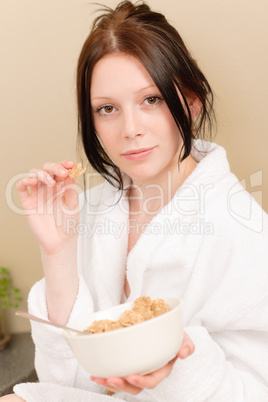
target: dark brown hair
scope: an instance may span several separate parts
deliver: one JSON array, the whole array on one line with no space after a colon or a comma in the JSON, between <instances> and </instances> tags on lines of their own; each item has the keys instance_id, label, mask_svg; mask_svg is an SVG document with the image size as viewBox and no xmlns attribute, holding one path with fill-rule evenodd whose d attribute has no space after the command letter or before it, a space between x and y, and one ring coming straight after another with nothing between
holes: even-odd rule
<instances>
[{"instance_id":1,"label":"dark brown hair","mask_svg":"<svg viewBox=\"0 0 268 402\"><path fill-rule=\"evenodd\" d=\"M212 125L214 118L213 107L213 95L208 82L187 49L181 37L174 27L170 25L164 16L157 12L153 12L145 2L138 2L134 4L129 1L122 1L114 10L105 6L101 9L103 13L94 20L92 30L85 42L79 58L77 70L77 91L79 126L79 131L85 153L92 167L111 183L120 189L124 188L120 170L111 160L103 148L94 129L90 96L91 79L93 67L105 55L121 52L134 56L142 63L153 79L168 107L179 129L183 142L183 146L179 161L184 160L191 152L192 138L201 138L206 134L212 132ZM199 100L201 108L197 118L193 119L186 101L187 94L194 94ZM186 110L177 93L178 88L186 106Z\"/></svg>"}]
</instances>

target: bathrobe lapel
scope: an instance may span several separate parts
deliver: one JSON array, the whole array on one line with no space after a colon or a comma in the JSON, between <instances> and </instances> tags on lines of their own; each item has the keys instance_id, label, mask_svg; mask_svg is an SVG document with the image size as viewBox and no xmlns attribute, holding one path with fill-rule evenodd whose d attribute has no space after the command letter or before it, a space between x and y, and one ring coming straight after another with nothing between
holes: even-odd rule
<instances>
[{"instance_id":1,"label":"bathrobe lapel","mask_svg":"<svg viewBox=\"0 0 268 402\"><path fill-rule=\"evenodd\" d=\"M162 221L165 217L164 211L155 217L141 236L127 257L129 214L129 208L127 196L123 196L118 203L115 203L115 198L111 197L111 187L106 195L101 197L109 207L106 213L100 214L96 219L100 233L95 233L92 239L92 244L91 249L93 254L94 268L94 287L97 288L96 297L98 294L98 305L94 308L103 309L121 302L122 298L122 293L126 273L130 288L131 293L128 299L130 301L140 296L143 284L144 274L158 245L162 241L164 234L162 231L158 234L152 234L152 227L156 221L158 225L162 225ZM106 228L102 233L101 228ZM104 209L104 204L100 208ZM105 185L103 191L106 191Z\"/></svg>"},{"instance_id":2,"label":"bathrobe lapel","mask_svg":"<svg viewBox=\"0 0 268 402\"><path fill-rule=\"evenodd\" d=\"M118 201L119 196L116 189L112 190L110 185L106 183L103 188L102 203L99 207L99 211L104 211L104 213L99 213L95 219L95 232L92 238L92 245L91 249L93 253L94 267L93 266L94 278L94 286L97 287L96 292L98 296L98 306L94 307L97 309L104 309L116 304L120 304L121 300L125 274L125 264L127 255L128 229L128 201L124 196Z\"/></svg>"}]
</instances>

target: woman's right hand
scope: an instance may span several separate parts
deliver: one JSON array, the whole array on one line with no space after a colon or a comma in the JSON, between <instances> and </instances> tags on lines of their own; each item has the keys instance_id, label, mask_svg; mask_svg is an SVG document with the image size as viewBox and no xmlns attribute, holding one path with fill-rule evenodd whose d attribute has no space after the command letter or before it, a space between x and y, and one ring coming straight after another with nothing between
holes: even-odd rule
<instances>
[{"instance_id":1,"label":"woman's right hand","mask_svg":"<svg viewBox=\"0 0 268 402\"><path fill-rule=\"evenodd\" d=\"M69 246L73 242L77 240L75 226L78 222L79 218L79 211L77 187L75 180L70 178L67 171L75 165L74 161L64 160L58 163L45 163L42 169L33 169L29 171L29 176L20 180L16 186L20 200L31 229L38 241L40 245L42 253L49 255L55 254Z\"/></svg>"}]
</instances>

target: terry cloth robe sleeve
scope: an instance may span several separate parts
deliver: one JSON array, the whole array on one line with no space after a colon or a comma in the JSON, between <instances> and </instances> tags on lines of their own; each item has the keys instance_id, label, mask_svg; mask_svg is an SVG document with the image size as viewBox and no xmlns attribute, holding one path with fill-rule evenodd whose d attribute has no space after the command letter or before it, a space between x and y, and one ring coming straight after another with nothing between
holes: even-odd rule
<instances>
[{"instance_id":1,"label":"terry cloth robe sleeve","mask_svg":"<svg viewBox=\"0 0 268 402\"><path fill-rule=\"evenodd\" d=\"M32 331L32 336L35 346L35 365L39 380L42 382L55 382L64 385L74 386L75 380L78 373L78 365L77 361L74 357L73 353L64 337L61 329L31 321ZM29 308L30 313L44 319L49 320L46 305L46 299L45 280L43 279L34 285L30 292L28 300ZM71 328L73 320L78 316L85 314L85 306L93 310L93 304L87 287L81 275L79 278L79 287L77 297L70 317L67 324Z\"/></svg>"},{"instance_id":2,"label":"terry cloth robe sleeve","mask_svg":"<svg viewBox=\"0 0 268 402\"><path fill-rule=\"evenodd\" d=\"M49 326L32 321L32 337L35 344L35 367L40 383L36 384L18 384L14 389L17 395L28 401L44 401L53 400L57 401L64 400L96 401L102 401L101 396L106 392L104 388L99 386L90 380L90 374L85 371L79 364L63 335L61 329ZM93 311L93 303L86 284L81 276L79 278L79 287L77 297L67 325L72 327L73 323L77 317L85 316L85 328L87 324L86 318L90 309ZM48 320L45 292L45 280L43 279L34 285L30 292L28 301L29 305L29 312L44 319ZM59 386L55 396L55 383ZM82 392L81 390L92 391L90 392ZM99 396L96 400L96 392Z\"/></svg>"},{"instance_id":3,"label":"terry cloth robe sleeve","mask_svg":"<svg viewBox=\"0 0 268 402\"><path fill-rule=\"evenodd\" d=\"M90 374L83 369L79 364L67 342L63 336L61 329L31 321L32 332L32 336L35 346L35 366L40 384L18 384L14 389L17 395L28 401L68 400L91 401L98 402L109 398L103 394L108 392L102 387L90 380ZM77 296L69 319L66 325L72 327L77 317L84 319L85 325L85 329L88 325L87 316L95 310L94 305L95 304L89 291L89 287L81 274L81 264L79 256L78 258L79 284ZM29 294L28 301L29 313L49 321L46 300L45 278L34 284ZM84 197L80 195L80 209L82 210L84 206ZM78 249L80 249L81 236L78 237ZM58 392L58 396L55 390L56 384L59 385ZM80 390L92 391L84 393ZM93 195L97 191L93 190ZM91 200L95 200L92 195Z\"/></svg>"},{"instance_id":4,"label":"terry cloth robe sleeve","mask_svg":"<svg viewBox=\"0 0 268 402\"><path fill-rule=\"evenodd\" d=\"M57 384L49 383L25 383L14 386L14 390L15 394L28 402L110 402L122 402L122 399L119 399L115 396L112 397L98 393L75 388L68 386L62 386Z\"/></svg>"}]
</instances>

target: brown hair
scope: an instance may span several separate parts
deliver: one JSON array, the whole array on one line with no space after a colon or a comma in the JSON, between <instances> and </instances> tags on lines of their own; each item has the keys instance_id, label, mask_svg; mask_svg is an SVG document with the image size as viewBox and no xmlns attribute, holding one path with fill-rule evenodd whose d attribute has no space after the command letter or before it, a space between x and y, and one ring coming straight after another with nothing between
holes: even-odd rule
<instances>
[{"instance_id":1,"label":"brown hair","mask_svg":"<svg viewBox=\"0 0 268 402\"><path fill-rule=\"evenodd\" d=\"M105 12L94 20L91 32L84 44L79 58L77 72L77 92L79 123L79 129L85 153L92 167L110 182L122 189L123 183L120 170L111 160L104 150L94 130L90 98L90 91L92 71L97 61L106 55L120 52L132 55L142 63L153 79L168 107L179 129L183 142L183 146L179 161L184 160L191 152L192 138L201 138L206 132L211 134L214 117L213 108L213 95L209 84L187 49L181 37L174 27L168 23L164 15L152 11L146 3L142 1L134 4L129 1L122 1L114 10L105 6L100 10ZM200 101L201 109L196 119L192 119L186 99L188 93L195 95ZM177 93L178 88L186 106L186 110Z\"/></svg>"}]
</instances>

